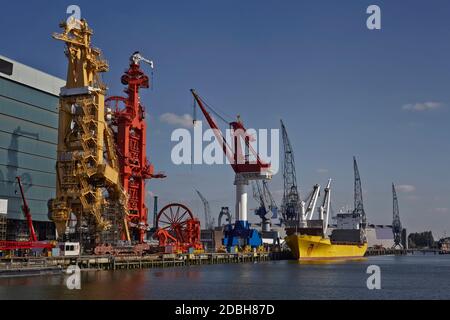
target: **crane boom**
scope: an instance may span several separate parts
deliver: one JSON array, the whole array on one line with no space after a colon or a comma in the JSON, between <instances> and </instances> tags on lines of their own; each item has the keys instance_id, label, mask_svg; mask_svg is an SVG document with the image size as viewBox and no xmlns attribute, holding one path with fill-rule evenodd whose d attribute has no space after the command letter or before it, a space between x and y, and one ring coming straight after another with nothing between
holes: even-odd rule
<instances>
[{"instance_id":1,"label":"crane boom","mask_svg":"<svg viewBox=\"0 0 450 320\"><path fill-rule=\"evenodd\" d=\"M325 193L323 200L322 206L319 208L320 216L320 220L323 220L323 236L325 237L327 233L329 222L330 213L331 201L331 184L332 180L330 179L327 186L324 191Z\"/></svg>"},{"instance_id":2,"label":"crane boom","mask_svg":"<svg viewBox=\"0 0 450 320\"><path fill-rule=\"evenodd\" d=\"M321 186L317 184L313 187L313 191L310 199L306 208L305 214L307 220L312 220L316 206L319 197L320 191Z\"/></svg>"},{"instance_id":3,"label":"crane boom","mask_svg":"<svg viewBox=\"0 0 450 320\"><path fill-rule=\"evenodd\" d=\"M278 208L268 186L268 182L264 180L263 183L263 189L267 202L268 200L269 205L269 209L272 213L273 214L272 219L277 219L278 217Z\"/></svg>"},{"instance_id":4,"label":"crane boom","mask_svg":"<svg viewBox=\"0 0 450 320\"><path fill-rule=\"evenodd\" d=\"M269 206L264 190L259 181L252 181L253 193L253 195L254 199L258 202L259 206L260 207L256 210L256 214L262 218L262 219L266 219L266 216L269 211Z\"/></svg>"},{"instance_id":5,"label":"crane boom","mask_svg":"<svg viewBox=\"0 0 450 320\"><path fill-rule=\"evenodd\" d=\"M356 157L354 157L354 180L355 178L354 185L354 213L357 214L361 215L363 229L365 229L367 221L363 203L363 196L361 180L357 162Z\"/></svg>"},{"instance_id":6,"label":"crane boom","mask_svg":"<svg viewBox=\"0 0 450 320\"><path fill-rule=\"evenodd\" d=\"M296 227L301 219L303 219L301 211L301 202L298 189L293 149L285 126L282 120L281 121L282 136L284 151L283 173L284 183L284 192L282 204L282 217L288 227Z\"/></svg>"},{"instance_id":7,"label":"crane boom","mask_svg":"<svg viewBox=\"0 0 450 320\"><path fill-rule=\"evenodd\" d=\"M211 220L211 212L209 203L205 197L199 192L201 191L196 190L196 191L202 202L204 206L205 222L206 231L207 230L211 230L215 227L213 227L214 223Z\"/></svg>"},{"instance_id":8,"label":"crane boom","mask_svg":"<svg viewBox=\"0 0 450 320\"><path fill-rule=\"evenodd\" d=\"M398 201L396 190L394 184L392 184L393 202L393 220L392 227L393 225L394 243L394 248L398 247L402 248L401 240L402 226L400 219Z\"/></svg>"},{"instance_id":9,"label":"crane boom","mask_svg":"<svg viewBox=\"0 0 450 320\"><path fill-rule=\"evenodd\" d=\"M229 123L229 124L233 130L234 145L234 149L228 144L217 124L206 108L206 104L193 89L191 91L199 107L204 115L218 142L236 174L247 174L252 175L257 174L261 174L263 179L271 178L270 169L271 165L262 161L250 144L250 138L247 133L247 131L240 120ZM252 153L256 160L255 162L250 162L248 157L243 154L240 140L243 139L245 143L245 147Z\"/></svg>"},{"instance_id":10,"label":"crane boom","mask_svg":"<svg viewBox=\"0 0 450 320\"><path fill-rule=\"evenodd\" d=\"M259 181L253 181L252 184L253 192L253 196L255 200L259 203L260 207L264 208L265 210L267 207L267 205L263 190L263 189Z\"/></svg>"},{"instance_id":11,"label":"crane boom","mask_svg":"<svg viewBox=\"0 0 450 320\"><path fill-rule=\"evenodd\" d=\"M24 215L26 219L29 232L30 242L35 242L37 241L37 237L34 228L31 215L31 212L26 199L25 196L20 177L16 177L19 187L23 203L22 208L21 206Z\"/></svg>"},{"instance_id":12,"label":"crane boom","mask_svg":"<svg viewBox=\"0 0 450 320\"><path fill-rule=\"evenodd\" d=\"M253 181L252 183L253 191L253 195L254 199L258 202L259 206L256 210L256 214L261 218L263 225L266 224L270 230L270 220L278 218L277 211L278 209L268 186L268 182L264 180L262 184L258 181ZM271 217L267 216L269 212L273 215Z\"/></svg>"},{"instance_id":13,"label":"crane boom","mask_svg":"<svg viewBox=\"0 0 450 320\"><path fill-rule=\"evenodd\" d=\"M131 56L130 61L131 62L137 65L138 64L142 61L142 62L146 63L151 67L149 68L154 69L154 62L148 59L147 59L140 54L140 52L136 52Z\"/></svg>"},{"instance_id":14,"label":"crane boom","mask_svg":"<svg viewBox=\"0 0 450 320\"><path fill-rule=\"evenodd\" d=\"M230 162L231 163L233 164L234 162L232 149L226 141L221 132L218 126L207 110L202 100L195 91L195 90L192 89L191 91L197 103L205 117L209 125L213 131L216 138L220 146L222 146L223 151L226 156ZM232 165L233 169L236 171L234 166Z\"/></svg>"}]
</instances>

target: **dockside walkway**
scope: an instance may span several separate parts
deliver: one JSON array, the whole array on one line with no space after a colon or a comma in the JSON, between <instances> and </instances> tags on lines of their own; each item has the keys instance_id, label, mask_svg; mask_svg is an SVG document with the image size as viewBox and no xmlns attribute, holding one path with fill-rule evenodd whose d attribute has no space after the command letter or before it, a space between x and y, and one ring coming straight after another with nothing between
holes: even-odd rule
<instances>
[{"instance_id":1,"label":"dockside walkway","mask_svg":"<svg viewBox=\"0 0 450 320\"><path fill-rule=\"evenodd\" d=\"M133 269L156 268L184 267L196 265L208 265L238 263L252 263L287 259L286 254L280 253L240 253L234 254L224 253L204 254L163 254L139 256L89 256L67 257L23 258L0 259L0 277L5 276L45 274L62 272L72 265L78 265L82 271L93 270L110 270Z\"/></svg>"}]
</instances>

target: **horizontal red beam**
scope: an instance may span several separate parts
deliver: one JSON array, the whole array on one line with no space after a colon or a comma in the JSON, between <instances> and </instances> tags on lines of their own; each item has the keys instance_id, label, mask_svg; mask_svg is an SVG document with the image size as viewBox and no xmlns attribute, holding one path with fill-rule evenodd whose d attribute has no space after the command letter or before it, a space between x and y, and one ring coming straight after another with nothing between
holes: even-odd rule
<instances>
[{"instance_id":1,"label":"horizontal red beam","mask_svg":"<svg viewBox=\"0 0 450 320\"><path fill-rule=\"evenodd\" d=\"M12 250L27 249L51 249L55 247L54 245L46 242L33 242L27 241L23 242L9 241L0 241L0 251Z\"/></svg>"}]
</instances>

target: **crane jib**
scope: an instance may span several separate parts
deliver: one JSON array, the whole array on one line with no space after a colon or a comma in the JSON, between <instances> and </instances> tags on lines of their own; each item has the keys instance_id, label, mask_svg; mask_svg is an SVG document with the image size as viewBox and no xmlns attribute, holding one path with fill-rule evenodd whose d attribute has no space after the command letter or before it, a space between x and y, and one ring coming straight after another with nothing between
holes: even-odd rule
<instances>
[{"instance_id":1,"label":"crane jib","mask_svg":"<svg viewBox=\"0 0 450 320\"><path fill-rule=\"evenodd\" d=\"M228 144L217 124L207 110L205 104L198 94L193 90L191 90L195 100L204 115L218 142L222 147L224 154L228 159L235 173L260 173L269 172L271 165L262 161L261 160L258 153L254 150L250 143L250 138L247 133L246 129L240 121L230 123L230 125L233 130L235 153L232 147ZM242 151L242 145L241 140L243 140L247 149L252 153L256 160L255 163L250 163Z\"/></svg>"}]
</instances>

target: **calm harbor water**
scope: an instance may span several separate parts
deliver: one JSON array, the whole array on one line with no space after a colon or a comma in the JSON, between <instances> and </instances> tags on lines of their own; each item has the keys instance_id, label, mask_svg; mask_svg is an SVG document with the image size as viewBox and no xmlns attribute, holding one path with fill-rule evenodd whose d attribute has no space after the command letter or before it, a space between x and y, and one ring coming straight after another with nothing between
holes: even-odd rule
<instances>
[{"instance_id":1,"label":"calm harbor water","mask_svg":"<svg viewBox=\"0 0 450 320\"><path fill-rule=\"evenodd\" d=\"M52 276L0 279L0 299L100 299L161 300L166 299L209 300L236 299L273 299L277 300L318 299L386 299L390 300L409 299L450 299L450 256L426 255L398 256L371 257L361 261L327 264L300 264L294 261L281 261L251 264L209 265L184 268L154 269L112 272L108 271L82 273L82 290L71 291L66 288L64 276ZM381 290L368 290L366 283L369 276L366 272L369 265L378 265L381 269Z\"/></svg>"}]
</instances>

